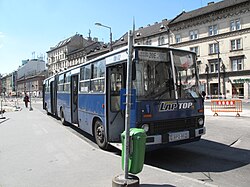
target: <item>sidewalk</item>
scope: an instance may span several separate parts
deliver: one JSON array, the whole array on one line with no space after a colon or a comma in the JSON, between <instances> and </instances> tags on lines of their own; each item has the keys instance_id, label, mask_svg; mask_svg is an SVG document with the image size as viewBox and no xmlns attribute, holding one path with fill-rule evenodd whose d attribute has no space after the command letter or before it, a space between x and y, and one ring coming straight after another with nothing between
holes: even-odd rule
<instances>
[{"instance_id":1,"label":"sidewalk","mask_svg":"<svg viewBox=\"0 0 250 187\"><path fill-rule=\"evenodd\" d=\"M8 120L0 123L0 186L10 187L12 186L27 187L25 186L48 187L68 187L72 186L76 187L80 186L93 187L111 187L113 178L118 175L123 173L121 166L121 157L113 153L101 150L95 147L68 130L66 127L61 125L58 121L51 117L46 115L35 108L32 112L25 108L17 112L9 112L4 114ZM185 187L190 186L194 187L207 186L214 186L205 182L183 176L175 173L150 166L144 165L143 171L138 176L142 187L155 187L159 186L166 187Z\"/></svg>"}]
</instances>

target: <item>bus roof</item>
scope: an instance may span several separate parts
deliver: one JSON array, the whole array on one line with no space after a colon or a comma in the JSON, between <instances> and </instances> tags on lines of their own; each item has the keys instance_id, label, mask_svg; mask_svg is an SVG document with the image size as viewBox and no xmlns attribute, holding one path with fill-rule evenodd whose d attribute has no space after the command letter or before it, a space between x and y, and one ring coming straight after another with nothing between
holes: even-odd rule
<instances>
[{"instance_id":1,"label":"bus roof","mask_svg":"<svg viewBox=\"0 0 250 187\"><path fill-rule=\"evenodd\" d=\"M83 65L85 65L96 61L110 57L120 53L123 52L127 51L128 47L129 46L125 46L120 48L109 52L93 59L86 62L70 68L66 70L60 72L44 80L44 82L52 78L56 75L64 74L65 73L75 69L79 68ZM195 54L197 53L190 51L181 49L177 49L169 47L163 46L159 46L143 45L139 45L135 44L137 45L134 45L135 50L137 48L150 48L161 49L165 49L179 51L183 51Z\"/></svg>"}]
</instances>

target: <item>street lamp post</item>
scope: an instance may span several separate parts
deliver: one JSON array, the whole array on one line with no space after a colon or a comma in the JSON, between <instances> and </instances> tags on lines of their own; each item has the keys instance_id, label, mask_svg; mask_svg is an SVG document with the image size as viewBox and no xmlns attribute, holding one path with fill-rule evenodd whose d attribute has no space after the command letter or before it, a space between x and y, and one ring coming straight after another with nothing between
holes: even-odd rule
<instances>
[{"instance_id":1,"label":"street lamp post","mask_svg":"<svg viewBox=\"0 0 250 187\"><path fill-rule=\"evenodd\" d=\"M207 81L206 79L207 87L207 94L209 98L210 96L209 84L208 80L209 82L209 67L206 63L205 73L206 71L206 77Z\"/></svg>"},{"instance_id":2,"label":"street lamp post","mask_svg":"<svg viewBox=\"0 0 250 187\"><path fill-rule=\"evenodd\" d=\"M33 111L31 100L32 95L30 87L30 83L29 81L29 86L30 94L29 92L30 98L30 109L28 110ZM33 84L32 87L33 89Z\"/></svg>"},{"instance_id":3,"label":"street lamp post","mask_svg":"<svg viewBox=\"0 0 250 187\"><path fill-rule=\"evenodd\" d=\"M218 57L217 55L218 61L218 100L220 97L220 57L219 56L220 52L219 41L218 41L215 39L214 39L217 43L218 51L217 49L217 53Z\"/></svg>"},{"instance_id":4,"label":"street lamp post","mask_svg":"<svg viewBox=\"0 0 250 187\"><path fill-rule=\"evenodd\" d=\"M110 32L110 51L112 51L113 50L112 45L112 36L111 27L104 25L100 23L95 23L95 25L103 27L108 28Z\"/></svg>"}]
</instances>

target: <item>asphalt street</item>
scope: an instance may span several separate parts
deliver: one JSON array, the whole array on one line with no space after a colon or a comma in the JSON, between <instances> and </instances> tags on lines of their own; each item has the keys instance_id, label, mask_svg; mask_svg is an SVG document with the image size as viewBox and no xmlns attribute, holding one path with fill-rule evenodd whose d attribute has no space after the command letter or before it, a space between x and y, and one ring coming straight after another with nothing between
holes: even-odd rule
<instances>
[{"instance_id":1,"label":"asphalt street","mask_svg":"<svg viewBox=\"0 0 250 187\"><path fill-rule=\"evenodd\" d=\"M32 112L28 108L24 108L20 111L11 112L5 113L6 119L0 121L0 186L3 187L58 187L76 187L80 186L93 187L108 187L112 186L112 178L123 173L121 166L121 159L119 151L115 151L111 152L103 151L96 147L93 142L85 140L84 134L72 133L72 128L68 127L62 126L58 120L46 115L44 111L41 111L41 104L34 103ZM159 168L148 165L144 165L143 171L137 175L139 177L141 186L148 187L155 187L160 186L165 187L178 186L182 187L191 186L213 186L205 181L201 181Z\"/></svg>"},{"instance_id":2,"label":"asphalt street","mask_svg":"<svg viewBox=\"0 0 250 187\"><path fill-rule=\"evenodd\" d=\"M6 119L0 121L0 187L19 186L83 186L111 186L112 178L122 173L120 151L115 149L109 152L100 150L88 135L87 135L73 126L62 126L60 122L51 116L47 116L41 108L41 102L33 102L34 111L30 111L26 107L19 111L5 113ZM237 186L248 187L250 183L249 175L250 171L250 127L249 123L250 117L249 103L244 102L244 108L241 117L235 117L235 113L222 113L215 117L211 111L209 102L206 102L205 108L207 133L203 137L201 141L183 145L166 148L151 152L146 153L143 171L138 175L141 186L152 187L162 186L166 187L171 186L224 186L229 187Z\"/></svg>"}]
</instances>

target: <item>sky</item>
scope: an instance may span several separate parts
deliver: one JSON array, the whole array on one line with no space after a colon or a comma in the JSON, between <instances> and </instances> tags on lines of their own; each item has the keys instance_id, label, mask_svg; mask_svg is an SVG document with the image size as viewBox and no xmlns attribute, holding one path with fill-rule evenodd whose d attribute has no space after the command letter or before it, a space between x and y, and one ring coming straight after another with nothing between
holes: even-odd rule
<instances>
[{"instance_id":1,"label":"sky","mask_svg":"<svg viewBox=\"0 0 250 187\"><path fill-rule=\"evenodd\" d=\"M125 33L133 28L133 20L135 20L135 28L143 27L156 22L160 22L164 19L172 19L183 11L187 12L207 5L211 1L217 2L220 0L125 0L37 0L0 0L0 74L10 73L17 69L22 64L22 60L36 58L39 56L44 56L47 62L46 52L52 47L56 46L59 42L76 34L81 34L86 38L91 31L91 37L97 37L100 41L109 42L109 29L95 25L97 22L107 26L111 27L113 37L113 41L118 39Z\"/></svg>"}]
</instances>

